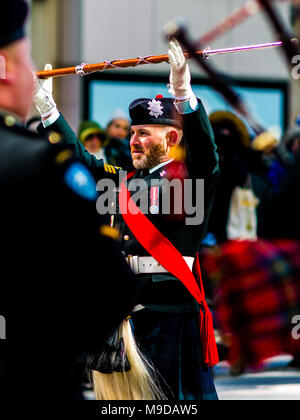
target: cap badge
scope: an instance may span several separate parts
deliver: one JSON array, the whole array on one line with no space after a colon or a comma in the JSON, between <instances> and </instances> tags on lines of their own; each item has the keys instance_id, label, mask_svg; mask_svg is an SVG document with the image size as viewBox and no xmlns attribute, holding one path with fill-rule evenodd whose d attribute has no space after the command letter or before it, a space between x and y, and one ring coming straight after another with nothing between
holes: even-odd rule
<instances>
[{"instance_id":1,"label":"cap badge","mask_svg":"<svg viewBox=\"0 0 300 420\"><path fill-rule=\"evenodd\" d=\"M162 115L163 115L163 108L161 102L161 101L153 99L153 100L148 102L149 106L147 109L150 111L150 116L157 118Z\"/></svg>"}]
</instances>

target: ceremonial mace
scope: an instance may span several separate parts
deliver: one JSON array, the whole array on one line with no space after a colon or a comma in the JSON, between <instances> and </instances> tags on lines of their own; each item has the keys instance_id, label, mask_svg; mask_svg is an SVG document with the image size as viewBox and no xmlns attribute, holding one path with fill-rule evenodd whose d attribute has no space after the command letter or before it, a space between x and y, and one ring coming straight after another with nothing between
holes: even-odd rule
<instances>
[{"instance_id":1,"label":"ceremonial mace","mask_svg":"<svg viewBox=\"0 0 300 420\"><path fill-rule=\"evenodd\" d=\"M131 59L106 61L101 63L93 64L88 64L82 63L81 65L70 67L44 71L40 71L36 72L37 78L44 79L51 77L56 77L75 74L82 76L99 71L102 72L109 69L133 67L148 64L157 64L169 61L168 55L158 55L156 56L148 56L135 58ZM203 50L190 53L187 52L184 54L187 59L193 58L196 54L201 60L214 56L249 51L262 50L284 46L282 41L269 43L250 45L230 48L214 49L207 48Z\"/></svg>"},{"instance_id":2,"label":"ceremonial mace","mask_svg":"<svg viewBox=\"0 0 300 420\"><path fill-rule=\"evenodd\" d=\"M56 77L75 74L83 76L97 71L102 72L109 69L118 68L136 67L141 65L150 64L158 64L164 62L168 62L168 55L160 55L156 56L147 56L124 60L115 60L94 64L89 64L83 63L77 66L46 71L40 71L35 74L42 79L52 77ZM207 45L220 36L223 35L247 19L261 10L263 6L259 0L248 0L243 6L231 14L210 30L195 44L195 49L201 48L198 45ZM283 42L275 42L271 43L245 46L212 50L208 47L202 51L196 51L200 58L204 59L216 55L226 54L279 47L283 46ZM282 2L295 4L299 4L300 0L279 0ZM184 53L187 59L192 58L190 53Z\"/></svg>"}]
</instances>

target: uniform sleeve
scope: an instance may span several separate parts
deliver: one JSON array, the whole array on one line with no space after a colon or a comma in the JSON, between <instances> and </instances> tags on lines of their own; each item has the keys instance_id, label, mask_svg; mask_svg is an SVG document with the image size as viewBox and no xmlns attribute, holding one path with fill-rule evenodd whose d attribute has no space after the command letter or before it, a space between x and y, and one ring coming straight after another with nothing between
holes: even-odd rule
<instances>
[{"instance_id":1,"label":"uniform sleeve","mask_svg":"<svg viewBox=\"0 0 300 420\"><path fill-rule=\"evenodd\" d=\"M187 153L187 159L186 161L188 170L191 176L204 179L213 175L217 175L219 171L217 148L214 139L213 131L205 110L201 101L198 99L198 106L195 111L184 112L182 115L183 120L184 142Z\"/></svg>"},{"instance_id":2,"label":"uniform sleeve","mask_svg":"<svg viewBox=\"0 0 300 420\"><path fill-rule=\"evenodd\" d=\"M102 178L105 174L106 177L109 174L116 175L120 168L110 165L104 164L104 161L101 159L99 160L88 152L81 143L78 139L76 135L69 125L65 119L61 113L59 117L55 122L45 127L41 123L38 129L40 133L44 135L50 132L55 132L60 134L63 138L65 143L71 148L74 153L75 158L86 165L98 178Z\"/></svg>"}]
</instances>

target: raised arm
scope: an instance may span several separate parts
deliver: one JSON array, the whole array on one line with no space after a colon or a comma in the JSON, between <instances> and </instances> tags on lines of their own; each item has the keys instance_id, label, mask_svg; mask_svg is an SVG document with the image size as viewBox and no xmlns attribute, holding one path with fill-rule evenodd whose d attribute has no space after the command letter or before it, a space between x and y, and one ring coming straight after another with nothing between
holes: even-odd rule
<instances>
[{"instance_id":1,"label":"raised arm","mask_svg":"<svg viewBox=\"0 0 300 420\"><path fill-rule=\"evenodd\" d=\"M206 178L219 171L218 164L218 157L212 128L201 100L196 98L191 86L191 74L187 63L180 45L175 39L169 42L170 81L170 92L176 100L175 105L178 112L182 115L183 121L184 143L187 153L186 163L191 176L196 176L199 178Z\"/></svg>"},{"instance_id":2,"label":"raised arm","mask_svg":"<svg viewBox=\"0 0 300 420\"><path fill-rule=\"evenodd\" d=\"M41 115L42 123L39 127L40 134L47 134L53 131L62 135L65 141L73 150L76 158L85 164L95 173L101 178L104 174L110 174L115 175L119 168L114 167L111 165L105 165L103 160L99 160L89 153L78 139L76 135L65 119L59 112L53 97L53 85L52 78L41 80L36 78L36 90L34 96L34 101L37 108ZM53 69L51 65L47 64L45 70Z\"/></svg>"},{"instance_id":3,"label":"raised arm","mask_svg":"<svg viewBox=\"0 0 300 420\"><path fill-rule=\"evenodd\" d=\"M99 160L89 153L84 147L77 137L75 133L71 128L68 123L65 119L62 114L58 113L55 119L50 117L42 122L38 129L41 134L43 133L47 134L53 131L62 135L65 141L72 149L77 159L85 164L93 171L104 171L104 164L103 159Z\"/></svg>"}]
</instances>

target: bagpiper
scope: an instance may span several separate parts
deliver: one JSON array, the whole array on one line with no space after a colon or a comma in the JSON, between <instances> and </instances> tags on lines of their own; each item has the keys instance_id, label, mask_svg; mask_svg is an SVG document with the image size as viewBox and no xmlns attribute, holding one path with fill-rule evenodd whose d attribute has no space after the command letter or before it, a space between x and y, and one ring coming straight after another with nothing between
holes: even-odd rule
<instances>
[{"instance_id":1,"label":"bagpiper","mask_svg":"<svg viewBox=\"0 0 300 420\"><path fill-rule=\"evenodd\" d=\"M166 398L178 400L212 400L217 398L210 368L219 361L213 334L212 317L205 300L197 254L205 233L219 175L218 157L211 126L201 100L196 98L191 86L191 74L179 43L171 39L169 44L170 80L170 92L173 98L140 98L130 103L131 131L130 147L135 171L127 176L117 189L119 195L109 204L116 210L112 218L112 225L120 231L120 243L125 257L145 288L145 297L135 308L130 318L134 328L134 336L159 373L161 388ZM82 146L55 105L49 80L41 80L36 103L39 109L44 108L43 126L45 130L54 129L62 134L72 147L77 157L95 171L103 167L103 163L96 160ZM175 195L171 198L170 209L164 214L163 204L169 193L168 181L179 181L178 185L184 185L183 194L186 207L190 207L194 198L186 194L188 184L194 195L200 194L201 200L196 201L196 209L203 208L195 218L188 217L188 208L178 211ZM108 375L118 375L120 365L109 362L109 354L101 353L91 361L92 368L98 371L96 377L103 389L108 382ZM146 203L141 210L132 196L138 191L134 184L140 184L140 201ZM118 399L118 393L100 393L98 398L109 399ZM106 165L108 175L118 177L118 168ZM130 372L130 363L124 363L124 371ZM203 196L199 193L202 184L198 180L204 180ZM118 379L111 379L111 386L119 384ZM120 394L125 399L131 396L125 392ZM132 214L125 210L129 207L134 210Z\"/></svg>"}]
</instances>

